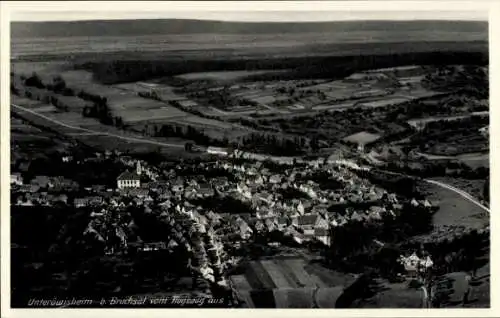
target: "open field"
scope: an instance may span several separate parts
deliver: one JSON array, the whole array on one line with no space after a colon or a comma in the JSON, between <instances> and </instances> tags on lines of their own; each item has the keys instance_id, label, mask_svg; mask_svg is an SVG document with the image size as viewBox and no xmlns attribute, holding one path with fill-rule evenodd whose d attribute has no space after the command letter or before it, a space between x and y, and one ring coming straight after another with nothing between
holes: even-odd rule
<instances>
[{"instance_id":1,"label":"open field","mask_svg":"<svg viewBox=\"0 0 500 318\"><path fill-rule=\"evenodd\" d=\"M474 197L480 200L484 199L483 194L484 185L486 181L484 180L471 180L456 178L433 178L433 179L449 184L470 194Z\"/></svg>"},{"instance_id":2,"label":"open field","mask_svg":"<svg viewBox=\"0 0 500 318\"><path fill-rule=\"evenodd\" d=\"M457 160L465 164L466 164L472 168L485 167L490 167L490 157L489 152L479 152L477 153L468 153L460 155L454 156L432 155L434 154L418 153L422 156L429 160Z\"/></svg>"},{"instance_id":3,"label":"open field","mask_svg":"<svg viewBox=\"0 0 500 318\"><path fill-rule=\"evenodd\" d=\"M434 225L439 228L445 226L464 226L468 228L480 228L489 223L489 215L482 209L468 200L466 200L453 191L432 185L426 184L426 192L430 193L429 200L434 204L439 206L439 209L434 216Z\"/></svg>"}]
</instances>

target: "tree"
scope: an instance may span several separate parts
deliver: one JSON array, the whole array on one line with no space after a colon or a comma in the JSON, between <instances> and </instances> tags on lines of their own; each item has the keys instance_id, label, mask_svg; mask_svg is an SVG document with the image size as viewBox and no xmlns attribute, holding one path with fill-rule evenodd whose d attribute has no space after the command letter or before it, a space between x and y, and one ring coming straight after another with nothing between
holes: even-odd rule
<instances>
[{"instance_id":1,"label":"tree","mask_svg":"<svg viewBox=\"0 0 500 318\"><path fill-rule=\"evenodd\" d=\"M193 144L191 142L187 142L186 144L185 142L185 147L184 147L186 151L190 151L188 152L192 151L193 147Z\"/></svg>"},{"instance_id":2,"label":"tree","mask_svg":"<svg viewBox=\"0 0 500 318\"><path fill-rule=\"evenodd\" d=\"M13 82L11 82L10 86L10 90L12 94L17 95L19 94L19 91L15 86Z\"/></svg>"},{"instance_id":3,"label":"tree","mask_svg":"<svg viewBox=\"0 0 500 318\"><path fill-rule=\"evenodd\" d=\"M489 185L489 175L484 182L483 192L483 196L485 201L489 202L490 198L489 190L490 192Z\"/></svg>"},{"instance_id":4,"label":"tree","mask_svg":"<svg viewBox=\"0 0 500 318\"><path fill-rule=\"evenodd\" d=\"M344 291L336 301L335 308L352 308L356 300L362 300L367 299L372 297L380 290L380 286L378 284L374 279L370 272L366 272L356 279L357 280L344 290Z\"/></svg>"},{"instance_id":5,"label":"tree","mask_svg":"<svg viewBox=\"0 0 500 318\"><path fill-rule=\"evenodd\" d=\"M30 77L25 79L24 84L25 82L25 86L29 86L34 87L41 89L45 88L45 86L39 76L34 71Z\"/></svg>"}]
</instances>

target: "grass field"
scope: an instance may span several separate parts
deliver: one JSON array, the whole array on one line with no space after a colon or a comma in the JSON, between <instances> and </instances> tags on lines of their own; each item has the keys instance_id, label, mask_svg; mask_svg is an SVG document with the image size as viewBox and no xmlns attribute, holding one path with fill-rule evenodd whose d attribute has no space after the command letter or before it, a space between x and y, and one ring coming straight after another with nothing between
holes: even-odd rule
<instances>
[{"instance_id":1,"label":"grass field","mask_svg":"<svg viewBox=\"0 0 500 318\"><path fill-rule=\"evenodd\" d=\"M467 228L482 228L484 225L489 224L489 217L484 210L480 208L476 205L450 190L432 185L426 184L427 191L431 193L429 200L434 204L439 206L439 209L434 216L434 224L436 227L451 226L464 226Z\"/></svg>"}]
</instances>

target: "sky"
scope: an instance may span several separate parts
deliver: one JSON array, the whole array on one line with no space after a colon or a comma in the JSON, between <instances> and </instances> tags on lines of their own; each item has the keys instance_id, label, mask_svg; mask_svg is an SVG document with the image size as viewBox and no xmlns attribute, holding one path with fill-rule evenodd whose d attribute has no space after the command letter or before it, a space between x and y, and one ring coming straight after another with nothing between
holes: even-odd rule
<instances>
[{"instance_id":1,"label":"sky","mask_svg":"<svg viewBox=\"0 0 500 318\"><path fill-rule=\"evenodd\" d=\"M64 21L87 20L126 19L192 19L234 21L257 22L267 21L274 22L335 21L350 20L488 20L488 5L481 1L469 2L461 0L455 1L429 1L366 1L362 2L356 1L347 2L339 1L261 1L257 2L247 1L237 2L233 1L219 2L207 1L191 2L145 1L141 2L127 1L121 2L119 7L116 2L74 2L70 1L44 2L19 1L12 7L10 17L12 21Z\"/></svg>"},{"instance_id":2,"label":"sky","mask_svg":"<svg viewBox=\"0 0 500 318\"><path fill-rule=\"evenodd\" d=\"M255 22L260 22L264 21L275 22L294 21L292 22L319 21L367 20L431 20L435 19L440 20L487 20L487 15L483 12L409 12L405 11L399 12L354 12L350 11L338 12L320 12L316 11L296 12L292 11L270 12L199 12L192 11L188 12L77 12L29 12L17 13L11 17L13 21L62 21L116 19L190 19Z\"/></svg>"}]
</instances>

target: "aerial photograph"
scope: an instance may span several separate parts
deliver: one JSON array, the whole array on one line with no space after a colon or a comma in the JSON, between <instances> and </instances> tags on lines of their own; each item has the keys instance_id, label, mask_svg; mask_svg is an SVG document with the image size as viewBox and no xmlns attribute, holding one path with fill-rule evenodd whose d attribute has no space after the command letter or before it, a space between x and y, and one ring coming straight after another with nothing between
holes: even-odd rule
<instances>
[{"instance_id":1,"label":"aerial photograph","mask_svg":"<svg viewBox=\"0 0 500 318\"><path fill-rule=\"evenodd\" d=\"M403 12L293 12L197 12L194 8L187 12L156 12L154 16L128 14L122 18L104 19L105 13L91 15L39 13L17 17L10 22L10 302L12 308L366 308L490 308L490 273L489 38L487 13L466 12L422 14Z\"/></svg>"}]
</instances>

